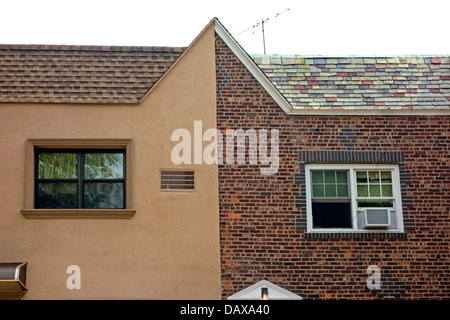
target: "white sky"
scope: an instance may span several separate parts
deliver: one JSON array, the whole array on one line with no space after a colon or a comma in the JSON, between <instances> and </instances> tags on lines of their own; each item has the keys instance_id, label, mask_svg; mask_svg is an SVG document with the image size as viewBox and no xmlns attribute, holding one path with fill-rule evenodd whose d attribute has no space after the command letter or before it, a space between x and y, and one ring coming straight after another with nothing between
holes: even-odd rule
<instances>
[{"instance_id":1,"label":"white sky","mask_svg":"<svg viewBox=\"0 0 450 320\"><path fill-rule=\"evenodd\" d=\"M265 18L269 18L265 25L266 53L271 54L332 55L403 55L426 54L450 54L450 0L376 0L269 0L135 0L0 0L0 44L55 44L165 46L188 46L213 17L217 17L248 53L263 53L261 25L242 33ZM284 11L279 17L271 18Z\"/></svg>"}]
</instances>

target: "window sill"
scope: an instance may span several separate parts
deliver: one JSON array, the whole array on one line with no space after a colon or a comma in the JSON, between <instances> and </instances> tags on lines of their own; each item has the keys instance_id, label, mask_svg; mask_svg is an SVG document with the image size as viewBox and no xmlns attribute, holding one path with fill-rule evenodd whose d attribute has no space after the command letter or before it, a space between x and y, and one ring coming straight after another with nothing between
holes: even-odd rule
<instances>
[{"instance_id":1,"label":"window sill","mask_svg":"<svg viewBox=\"0 0 450 320\"><path fill-rule=\"evenodd\" d=\"M346 231L344 232L309 232L305 233L305 238L308 239L381 239L387 238L392 239L407 239L407 233L398 231L387 231L383 232L379 231L367 232L358 232Z\"/></svg>"},{"instance_id":2,"label":"window sill","mask_svg":"<svg viewBox=\"0 0 450 320\"><path fill-rule=\"evenodd\" d=\"M22 209L21 212L24 217L28 219L131 219L135 213L135 209Z\"/></svg>"}]
</instances>

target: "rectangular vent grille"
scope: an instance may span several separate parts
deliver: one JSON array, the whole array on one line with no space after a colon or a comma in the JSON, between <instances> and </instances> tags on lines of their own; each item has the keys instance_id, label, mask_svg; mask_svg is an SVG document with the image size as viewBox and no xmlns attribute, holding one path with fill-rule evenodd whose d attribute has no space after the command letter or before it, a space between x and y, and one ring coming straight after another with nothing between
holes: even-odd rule
<instances>
[{"instance_id":1,"label":"rectangular vent grille","mask_svg":"<svg viewBox=\"0 0 450 320\"><path fill-rule=\"evenodd\" d=\"M161 191L195 191L195 175L193 170L161 170Z\"/></svg>"}]
</instances>

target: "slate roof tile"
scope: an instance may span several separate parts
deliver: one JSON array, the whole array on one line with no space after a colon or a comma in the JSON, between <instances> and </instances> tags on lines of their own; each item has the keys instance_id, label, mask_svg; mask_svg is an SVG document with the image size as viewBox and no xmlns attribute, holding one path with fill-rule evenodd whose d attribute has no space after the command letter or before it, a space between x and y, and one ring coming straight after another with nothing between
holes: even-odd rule
<instances>
[{"instance_id":1,"label":"slate roof tile","mask_svg":"<svg viewBox=\"0 0 450 320\"><path fill-rule=\"evenodd\" d=\"M254 61L294 108L347 109L450 109L450 56L438 56L434 57L422 56L392 57L314 57L267 55L252 55Z\"/></svg>"}]
</instances>

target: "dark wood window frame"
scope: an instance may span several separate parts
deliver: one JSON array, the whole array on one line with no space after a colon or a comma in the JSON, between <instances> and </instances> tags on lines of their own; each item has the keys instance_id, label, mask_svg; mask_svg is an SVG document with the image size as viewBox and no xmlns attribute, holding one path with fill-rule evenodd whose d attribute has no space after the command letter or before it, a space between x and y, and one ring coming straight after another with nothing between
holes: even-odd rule
<instances>
[{"instance_id":1,"label":"dark wood window frame","mask_svg":"<svg viewBox=\"0 0 450 320\"><path fill-rule=\"evenodd\" d=\"M122 198L122 207L118 208L101 208L104 209L122 209L126 208L126 149L35 149L35 208L38 208L38 185L41 183L65 183L76 184L77 196L77 208L80 209L87 208L84 200L85 186L88 183L123 183ZM122 178L98 179L89 179L84 176L85 154L91 154L93 153L115 153L123 155L123 174ZM71 153L76 154L77 160L77 178L39 178L39 165L38 167L39 155L43 153ZM67 209L66 207L61 209Z\"/></svg>"},{"instance_id":2,"label":"dark wood window frame","mask_svg":"<svg viewBox=\"0 0 450 320\"><path fill-rule=\"evenodd\" d=\"M22 215L28 219L70 218L81 219L85 218L102 219L131 219L135 213L132 200L132 168L131 166L133 153L132 148L133 143L132 139L55 139L47 138L45 139L28 139L26 145L26 169L25 200L24 207L21 211ZM91 151L101 152L122 150L124 153L124 170L125 174L124 179L124 207L121 209L91 209L83 208L61 209L35 209L35 190L37 178L36 157L36 152L44 149L55 151L70 150L74 152Z\"/></svg>"}]
</instances>

